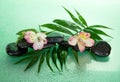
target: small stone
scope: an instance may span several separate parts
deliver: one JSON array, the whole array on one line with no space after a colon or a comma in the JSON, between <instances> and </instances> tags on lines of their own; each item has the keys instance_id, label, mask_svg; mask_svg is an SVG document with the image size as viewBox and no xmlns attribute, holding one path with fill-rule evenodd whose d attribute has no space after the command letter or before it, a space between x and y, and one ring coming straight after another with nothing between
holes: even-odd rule
<instances>
[{"instance_id":1,"label":"small stone","mask_svg":"<svg viewBox=\"0 0 120 82\"><path fill-rule=\"evenodd\" d=\"M63 41L64 37L59 36L56 36L52 37L47 37L47 41L50 43L59 43Z\"/></svg>"},{"instance_id":2,"label":"small stone","mask_svg":"<svg viewBox=\"0 0 120 82\"><path fill-rule=\"evenodd\" d=\"M23 39L19 41L18 41L17 45L19 49L25 49L29 47L32 47L32 44L31 44L25 41L27 40Z\"/></svg>"},{"instance_id":3,"label":"small stone","mask_svg":"<svg viewBox=\"0 0 120 82\"><path fill-rule=\"evenodd\" d=\"M18 49L18 47L16 43L11 43L7 45L6 50L7 54L11 56L19 56L27 52L29 50L27 49Z\"/></svg>"},{"instance_id":4,"label":"small stone","mask_svg":"<svg viewBox=\"0 0 120 82\"><path fill-rule=\"evenodd\" d=\"M91 48L91 50L95 55L103 57L109 56L111 50L111 46L106 42L105 41L101 41L99 42L94 46Z\"/></svg>"},{"instance_id":5,"label":"small stone","mask_svg":"<svg viewBox=\"0 0 120 82\"><path fill-rule=\"evenodd\" d=\"M54 46L56 44L52 43L48 43L44 45L44 48L48 48Z\"/></svg>"}]
</instances>

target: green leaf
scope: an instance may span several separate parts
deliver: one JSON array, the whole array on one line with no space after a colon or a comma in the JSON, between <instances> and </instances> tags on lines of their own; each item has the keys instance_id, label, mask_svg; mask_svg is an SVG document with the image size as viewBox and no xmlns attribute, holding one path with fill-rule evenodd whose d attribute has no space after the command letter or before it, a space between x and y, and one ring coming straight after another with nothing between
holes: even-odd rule
<instances>
[{"instance_id":1,"label":"green leaf","mask_svg":"<svg viewBox=\"0 0 120 82\"><path fill-rule=\"evenodd\" d=\"M66 52L68 51L63 51L63 53L62 58L65 65L66 65L66 61L68 53Z\"/></svg>"},{"instance_id":2,"label":"green leaf","mask_svg":"<svg viewBox=\"0 0 120 82\"><path fill-rule=\"evenodd\" d=\"M24 35L20 35L17 39L17 42L23 39L24 37Z\"/></svg>"},{"instance_id":3,"label":"green leaf","mask_svg":"<svg viewBox=\"0 0 120 82\"><path fill-rule=\"evenodd\" d=\"M49 24L44 24L40 26L45 27L53 30L56 31L64 33L71 35L73 35L73 33L67 29L59 25L51 24L47 23Z\"/></svg>"},{"instance_id":4,"label":"green leaf","mask_svg":"<svg viewBox=\"0 0 120 82\"><path fill-rule=\"evenodd\" d=\"M57 58L56 54L57 52L56 51L56 47L54 47L52 51L52 60L54 64L58 70L59 72L60 70L57 65L57 60L56 62Z\"/></svg>"},{"instance_id":5,"label":"green leaf","mask_svg":"<svg viewBox=\"0 0 120 82\"><path fill-rule=\"evenodd\" d=\"M80 26L84 27L84 25L72 14L69 10L64 7L63 7L67 12L75 23L79 24Z\"/></svg>"},{"instance_id":6,"label":"green leaf","mask_svg":"<svg viewBox=\"0 0 120 82\"><path fill-rule=\"evenodd\" d=\"M48 66L52 72L54 72L51 66L50 65L50 50L49 50L46 55L46 61Z\"/></svg>"},{"instance_id":7,"label":"green leaf","mask_svg":"<svg viewBox=\"0 0 120 82\"><path fill-rule=\"evenodd\" d=\"M102 40L102 39L98 34L93 31L89 29L84 29L84 31L90 33L91 34L91 38L95 40Z\"/></svg>"},{"instance_id":8,"label":"green leaf","mask_svg":"<svg viewBox=\"0 0 120 82\"><path fill-rule=\"evenodd\" d=\"M44 61L44 58L45 54L41 54L38 67L38 73L39 73L42 65Z\"/></svg>"},{"instance_id":9,"label":"green leaf","mask_svg":"<svg viewBox=\"0 0 120 82\"><path fill-rule=\"evenodd\" d=\"M80 21L86 26L88 26L86 21L85 20L82 16L83 15L79 15L81 14L76 10L75 10L77 14Z\"/></svg>"},{"instance_id":10,"label":"green leaf","mask_svg":"<svg viewBox=\"0 0 120 82\"><path fill-rule=\"evenodd\" d=\"M74 56L77 63L79 64L78 58L78 54L75 50L71 48L71 50Z\"/></svg>"},{"instance_id":11,"label":"green leaf","mask_svg":"<svg viewBox=\"0 0 120 82\"><path fill-rule=\"evenodd\" d=\"M94 58L93 59L97 60L96 59L95 53L94 55L91 51L87 51L89 55L90 55Z\"/></svg>"},{"instance_id":12,"label":"green leaf","mask_svg":"<svg viewBox=\"0 0 120 82\"><path fill-rule=\"evenodd\" d=\"M93 31L97 34L99 34L110 37L111 38L113 38L101 30L96 29L92 28L87 28Z\"/></svg>"},{"instance_id":13,"label":"green leaf","mask_svg":"<svg viewBox=\"0 0 120 82\"><path fill-rule=\"evenodd\" d=\"M60 65L61 70L63 71L64 58L64 54L61 53L63 52L62 49L61 50L59 46L57 50L57 55Z\"/></svg>"},{"instance_id":14,"label":"green leaf","mask_svg":"<svg viewBox=\"0 0 120 82\"><path fill-rule=\"evenodd\" d=\"M89 28L102 28L111 29L113 28L106 27L108 26L98 25L93 25L88 27Z\"/></svg>"},{"instance_id":15,"label":"green leaf","mask_svg":"<svg viewBox=\"0 0 120 82\"><path fill-rule=\"evenodd\" d=\"M29 63L25 69L24 71L25 71L31 67L38 61L39 57L37 54L34 58L33 56L33 58Z\"/></svg>"},{"instance_id":16,"label":"green leaf","mask_svg":"<svg viewBox=\"0 0 120 82\"><path fill-rule=\"evenodd\" d=\"M34 29L25 29L23 30L22 30L16 33L18 35L25 35L23 34L27 31L32 31L36 33L38 32Z\"/></svg>"},{"instance_id":17,"label":"green leaf","mask_svg":"<svg viewBox=\"0 0 120 82\"><path fill-rule=\"evenodd\" d=\"M23 58L13 64L17 64L22 62L27 61L33 58L34 57L29 56L31 57L27 57Z\"/></svg>"},{"instance_id":18,"label":"green leaf","mask_svg":"<svg viewBox=\"0 0 120 82\"><path fill-rule=\"evenodd\" d=\"M67 28L76 32L78 32L78 30L76 29L83 30L81 28L74 23L66 20L59 19L55 19L53 22L63 26Z\"/></svg>"}]
</instances>

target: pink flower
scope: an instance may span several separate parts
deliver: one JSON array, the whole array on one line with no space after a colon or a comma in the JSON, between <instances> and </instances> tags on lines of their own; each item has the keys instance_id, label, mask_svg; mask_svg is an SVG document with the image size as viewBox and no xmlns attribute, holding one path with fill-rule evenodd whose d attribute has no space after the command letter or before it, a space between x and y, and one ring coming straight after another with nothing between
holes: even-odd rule
<instances>
[{"instance_id":1,"label":"pink flower","mask_svg":"<svg viewBox=\"0 0 120 82\"><path fill-rule=\"evenodd\" d=\"M44 44L47 44L46 34L42 33L36 33L32 31L27 31L24 36L25 40L29 43L33 43L33 49L36 50L41 50L44 46Z\"/></svg>"},{"instance_id":2,"label":"pink flower","mask_svg":"<svg viewBox=\"0 0 120 82\"><path fill-rule=\"evenodd\" d=\"M43 33L37 33L37 35L33 45L34 50L40 50L45 46L43 45L48 43L47 42L46 35Z\"/></svg>"},{"instance_id":3,"label":"pink flower","mask_svg":"<svg viewBox=\"0 0 120 82\"><path fill-rule=\"evenodd\" d=\"M92 47L94 44L94 40L89 37L91 36L90 33L82 32L81 32L77 35L73 36L69 38L68 43L73 46L79 45L78 46L78 47L81 53L82 52L85 50L85 47Z\"/></svg>"},{"instance_id":4,"label":"pink flower","mask_svg":"<svg viewBox=\"0 0 120 82\"><path fill-rule=\"evenodd\" d=\"M27 31L24 36L25 40L29 43L34 43L35 37L36 36L35 32L31 31Z\"/></svg>"}]
</instances>

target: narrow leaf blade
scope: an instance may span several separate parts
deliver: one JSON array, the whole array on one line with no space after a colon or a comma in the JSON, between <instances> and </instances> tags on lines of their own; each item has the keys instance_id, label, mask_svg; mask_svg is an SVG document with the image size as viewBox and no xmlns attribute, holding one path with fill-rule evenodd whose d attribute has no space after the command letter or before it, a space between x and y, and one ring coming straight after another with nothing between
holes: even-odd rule
<instances>
[{"instance_id":1,"label":"narrow leaf blade","mask_svg":"<svg viewBox=\"0 0 120 82\"><path fill-rule=\"evenodd\" d=\"M55 47L52 51L52 60L54 64L58 70L59 72L60 70L57 65L56 59L57 60L56 52L57 54L56 49Z\"/></svg>"},{"instance_id":2,"label":"narrow leaf blade","mask_svg":"<svg viewBox=\"0 0 120 82\"><path fill-rule=\"evenodd\" d=\"M33 57L27 57L23 58L13 64L17 64L31 59Z\"/></svg>"},{"instance_id":3,"label":"narrow leaf blade","mask_svg":"<svg viewBox=\"0 0 120 82\"><path fill-rule=\"evenodd\" d=\"M77 52L73 49L71 48L73 54L77 63L79 64L78 57L78 56Z\"/></svg>"},{"instance_id":4,"label":"narrow leaf blade","mask_svg":"<svg viewBox=\"0 0 120 82\"><path fill-rule=\"evenodd\" d=\"M34 29L26 29L22 30L16 33L18 35L22 35L27 31L32 31L36 33L37 31Z\"/></svg>"},{"instance_id":5,"label":"narrow leaf blade","mask_svg":"<svg viewBox=\"0 0 120 82\"><path fill-rule=\"evenodd\" d=\"M80 26L84 27L84 25L72 14L69 10L64 7L63 7L67 12L75 23L79 24Z\"/></svg>"},{"instance_id":6,"label":"narrow leaf blade","mask_svg":"<svg viewBox=\"0 0 120 82\"><path fill-rule=\"evenodd\" d=\"M46 55L46 61L48 66L52 72L54 72L50 64L50 51L48 51Z\"/></svg>"},{"instance_id":7,"label":"narrow leaf blade","mask_svg":"<svg viewBox=\"0 0 120 82\"><path fill-rule=\"evenodd\" d=\"M25 71L34 65L38 60L39 56L35 56L34 58L33 56L32 62L31 60L27 66L24 71Z\"/></svg>"},{"instance_id":8,"label":"narrow leaf blade","mask_svg":"<svg viewBox=\"0 0 120 82\"><path fill-rule=\"evenodd\" d=\"M79 15L81 14L76 10L75 10L77 14L80 21L86 26L88 26L86 21L85 20L82 16L83 15Z\"/></svg>"},{"instance_id":9,"label":"narrow leaf blade","mask_svg":"<svg viewBox=\"0 0 120 82\"><path fill-rule=\"evenodd\" d=\"M61 49L60 50L58 46L57 52L57 56L60 63L60 67L63 72L63 62L62 53L61 55L62 50Z\"/></svg>"},{"instance_id":10,"label":"narrow leaf blade","mask_svg":"<svg viewBox=\"0 0 120 82\"><path fill-rule=\"evenodd\" d=\"M91 38L95 40L102 40L102 38L93 31L89 29L84 29L84 31L90 33L91 34Z\"/></svg>"},{"instance_id":11,"label":"narrow leaf blade","mask_svg":"<svg viewBox=\"0 0 120 82\"><path fill-rule=\"evenodd\" d=\"M91 30L98 34L100 34L111 38L113 38L104 32L104 31L96 29L90 28L89 29Z\"/></svg>"},{"instance_id":12,"label":"narrow leaf blade","mask_svg":"<svg viewBox=\"0 0 120 82\"><path fill-rule=\"evenodd\" d=\"M78 32L78 30L76 29L83 30L81 28L74 23L66 20L59 19L55 19L53 22L63 26L67 28L76 32Z\"/></svg>"},{"instance_id":13,"label":"narrow leaf blade","mask_svg":"<svg viewBox=\"0 0 120 82\"><path fill-rule=\"evenodd\" d=\"M40 26L45 27L51 29L55 31L61 32L66 34L73 35L73 33L67 29L59 25L52 24L48 23L49 24L44 24Z\"/></svg>"},{"instance_id":14,"label":"narrow leaf blade","mask_svg":"<svg viewBox=\"0 0 120 82\"><path fill-rule=\"evenodd\" d=\"M41 54L38 67L38 73L39 73L42 65L44 61L44 58L45 54Z\"/></svg>"},{"instance_id":15,"label":"narrow leaf blade","mask_svg":"<svg viewBox=\"0 0 120 82\"><path fill-rule=\"evenodd\" d=\"M93 25L88 27L89 28L102 28L109 29L113 29L103 25Z\"/></svg>"}]
</instances>

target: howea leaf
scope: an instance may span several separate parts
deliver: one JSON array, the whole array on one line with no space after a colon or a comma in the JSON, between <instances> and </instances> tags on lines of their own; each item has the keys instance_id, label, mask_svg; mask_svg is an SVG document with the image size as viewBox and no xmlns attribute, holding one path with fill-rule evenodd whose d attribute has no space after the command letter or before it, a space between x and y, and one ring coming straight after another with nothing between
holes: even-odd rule
<instances>
[{"instance_id":1,"label":"howea leaf","mask_svg":"<svg viewBox=\"0 0 120 82\"><path fill-rule=\"evenodd\" d=\"M54 47L52 51L52 60L54 64L58 70L59 71L61 70L58 68L56 60L57 60L56 51L56 47Z\"/></svg>"},{"instance_id":2,"label":"howea leaf","mask_svg":"<svg viewBox=\"0 0 120 82\"><path fill-rule=\"evenodd\" d=\"M77 10L75 10L77 14L80 21L86 26L88 26L86 21L85 20L80 14Z\"/></svg>"},{"instance_id":3,"label":"howea leaf","mask_svg":"<svg viewBox=\"0 0 120 82\"><path fill-rule=\"evenodd\" d=\"M73 54L78 64L79 64L78 57L78 56L77 52L73 49L72 50Z\"/></svg>"},{"instance_id":4,"label":"howea leaf","mask_svg":"<svg viewBox=\"0 0 120 82\"><path fill-rule=\"evenodd\" d=\"M102 38L98 35L96 35L98 34L93 31L89 29L84 29L85 32L87 32L91 34L91 38L95 40L102 40Z\"/></svg>"},{"instance_id":5,"label":"howea leaf","mask_svg":"<svg viewBox=\"0 0 120 82\"><path fill-rule=\"evenodd\" d=\"M86 28L92 30L93 31L97 34L99 34L113 38L101 30L96 29L92 28Z\"/></svg>"},{"instance_id":6,"label":"howea leaf","mask_svg":"<svg viewBox=\"0 0 120 82\"><path fill-rule=\"evenodd\" d=\"M38 73L39 73L42 65L44 61L44 58L45 54L41 54L38 67Z\"/></svg>"},{"instance_id":7,"label":"howea leaf","mask_svg":"<svg viewBox=\"0 0 120 82\"><path fill-rule=\"evenodd\" d=\"M34 58L33 56L33 58L29 63L25 69L24 71L25 71L31 67L38 61L39 57L37 54Z\"/></svg>"},{"instance_id":8,"label":"howea leaf","mask_svg":"<svg viewBox=\"0 0 120 82\"><path fill-rule=\"evenodd\" d=\"M71 35L73 35L73 33L67 29L59 25L51 24L47 23L49 24L44 24L40 26L45 27L53 30L56 31L64 33Z\"/></svg>"},{"instance_id":9,"label":"howea leaf","mask_svg":"<svg viewBox=\"0 0 120 82\"><path fill-rule=\"evenodd\" d=\"M66 64L67 55L67 51L63 51L63 55L62 56L64 64Z\"/></svg>"},{"instance_id":10,"label":"howea leaf","mask_svg":"<svg viewBox=\"0 0 120 82\"><path fill-rule=\"evenodd\" d=\"M46 61L48 66L52 72L54 72L51 66L50 65L50 61L49 63L50 59L50 50L49 50L46 55Z\"/></svg>"},{"instance_id":11,"label":"howea leaf","mask_svg":"<svg viewBox=\"0 0 120 82\"><path fill-rule=\"evenodd\" d=\"M66 60L66 54L64 52L66 51L64 51L62 46L58 46L57 51L57 56L60 63L60 67L62 72L63 70L63 65L65 64Z\"/></svg>"},{"instance_id":12,"label":"howea leaf","mask_svg":"<svg viewBox=\"0 0 120 82\"><path fill-rule=\"evenodd\" d=\"M58 59L60 63L61 70L63 70L63 61L61 51L63 50L58 50L57 55Z\"/></svg>"},{"instance_id":13,"label":"howea leaf","mask_svg":"<svg viewBox=\"0 0 120 82\"><path fill-rule=\"evenodd\" d=\"M78 32L78 30L76 29L83 30L81 28L74 23L66 20L59 19L55 19L53 22L63 26L67 28L76 32Z\"/></svg>"},{"instance_id":14,"label":"howea leaf","mask_svg":"<svg viewBox=\"0 0 120 82\"><path fill-rule=\"evenodd\" d=\"M75 58L76 62L79 64L78 58L78 54L77 53L74 49L70 48L70 50Z\"/></svg>"},{"instance_id":15,"label":"howea leaf","mask_svg":"<svg viewBox=\"0 0 120 82\"><path fill-rule=\"evenodd\" d=\"M106 27L108 26L98 25L93 25L88 27L89 28L102 28L111 29L113 28Z\"/></svg>"},{"instance_id":16,"label":"howea leaf","mask_svg":"<svg viewBox=\"0 0 120 82\"><path fill-rule=\"evenodd\" d=\"M18 35L22 35L27 31L34 31L36 33L38 32L34 29L25 29L23 30L22 30L16 33Z\"/></svg>"},{"instance_id":17,"label":"howea leaf","mask_svg":"<svg viewBox=\"0 0 120 82\"><path fill-rule=\"evenodd\" d=\"M69 10L64 7L63 8L65 9L72 19L72 20L81 26L84 27L84 25L72 14Z\"/></svg>"},{"instance_id":18,"label":"howea leaf","mask_svg":"<svg viewBox=\"0 0 120 82\"><path fill-rule=\"evenodd\" d=\"M29 60L33 58L34 57L29 56L31 57L27 57L23 58L13 64L16 64Z\"/></svg>"}]
</instances>

